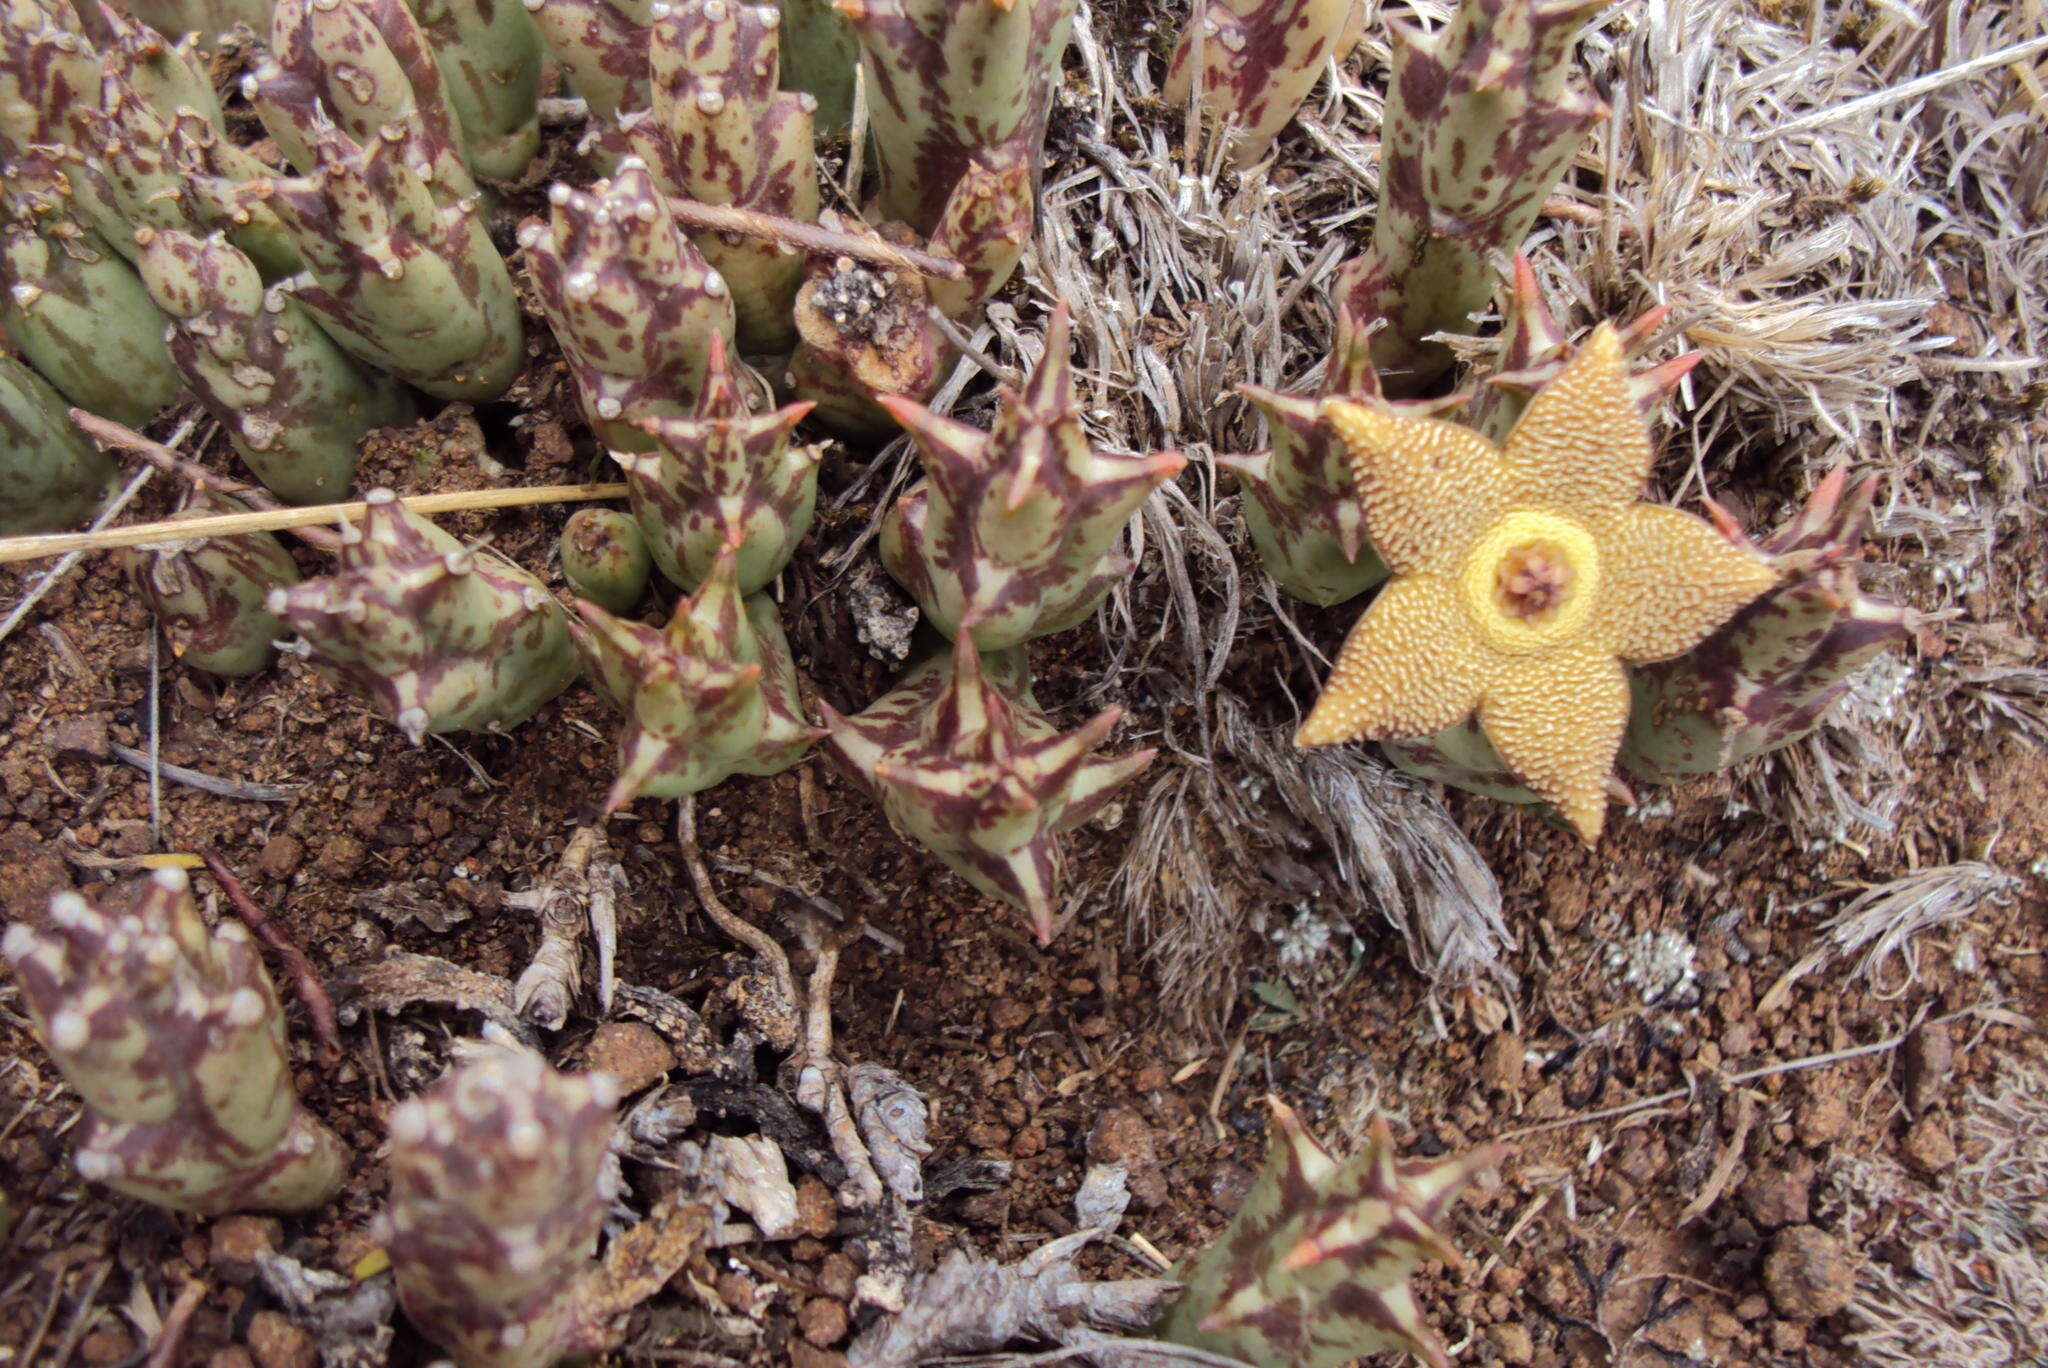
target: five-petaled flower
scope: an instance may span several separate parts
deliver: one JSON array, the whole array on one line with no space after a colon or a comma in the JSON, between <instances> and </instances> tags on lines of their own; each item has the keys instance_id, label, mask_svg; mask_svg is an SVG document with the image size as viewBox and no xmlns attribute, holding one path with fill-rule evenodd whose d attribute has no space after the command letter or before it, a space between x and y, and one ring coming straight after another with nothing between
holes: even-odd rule
<instances>
[{"instance_id":1,"label":"five-petaled flower","mask_svg":"<svg viewBox=\"0 0 2048 1368\"><path fill-rule=\"evenodd\" d=\"M1620 339L1603 323L1563 372L1541 390L1501 448L1467 428L1332 400L1325 411L1348 447L1369 536L1395 576L1355 626L1316 705L1295 738L1300 745L1427 736L1477 713L1481 727L1510 769L1593 843L1604 821L1606 782L1627 721L1631 694L1623 663L1662 660L1692 647L1775 581L1772 567L1690 514L1637 501L1653 457L1647 424L1630 393Z\"/></svg>"}]
</instances>

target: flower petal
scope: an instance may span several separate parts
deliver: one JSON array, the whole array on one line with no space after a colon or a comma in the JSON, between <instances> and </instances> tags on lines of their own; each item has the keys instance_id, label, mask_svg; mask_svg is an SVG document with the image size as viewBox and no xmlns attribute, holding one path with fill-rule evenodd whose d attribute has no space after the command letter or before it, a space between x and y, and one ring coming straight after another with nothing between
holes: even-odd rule
<instances>
[{"instance_id":1,"label":"flower petal","mask_svg":"<svg viewBox=\"0 0 2048 1368\"><path fill-rule=\"evenodd\" d=\"M1462 614L1452 585L1434 576L1419 574L1396 577L1377 597L1349 634L1321 696L1294 738L1298 746L1328 745L1356 739L1377 739L1428 735L1467 717L1479 701L1483 647Z\"/></svg>"},{"instance_id":2,"label":"flower petal","mask_svg":"<svg viewBox=\"0 0 2048 1368\"><path fill-rule=\"evenodd\" d=\"M1325 404L1325 413L1348 450L1353 481L1365 512L1367 535L1389 568L1397 574L1416 572L1453 574L1467 546L1504 509L1508 486L1499 449L1470 429L1439 420L1405 416L1335 399Z\"/></svg>"},{"instance_id":3,"label":"flower petal","mask_svg":"<svg viewBox=\"0 0 2048 1368\"><path fill-rule=\"evenodd\" d=\"M1630 390L1622 342L1611 325L1602 322L1563 370L1539 391L1506 441L1505 458L1509 470L1520 478L1530 501L1592 515L1615 514L1638 498L1654 457L1648 426Z\"/></svg>"},{"instance_id":4,"label":"flower petal","mask_svg":"<svg viewBox=\"0 0 2048 1368\"><path fill-rule=\"evenodd\" d=\"M1629 716L1630 692L1625 670L1613 656L1579 647L1510 660L1494 668L1478 713L1483 730L1509 768L1534 792L1555 806L1590 845L1597 840L1606 814L1606 784Z\"/></svg>"},{"instance_id":5,"label":"flower petal","mask_svg":"<svg viewBox=\"0 0 2048 1368\"><path fill-rule=\"evenodd\" d=\"M1704 520L1672 508L1643 504L1629 508L1601 541L1602 561L1609 577L1596 616L1613 651L1625 661L1644 662L1665 659L1690 649L1777 581L1777 572L1762 558L1731 543Z\"/></svg>"}]
</instances>

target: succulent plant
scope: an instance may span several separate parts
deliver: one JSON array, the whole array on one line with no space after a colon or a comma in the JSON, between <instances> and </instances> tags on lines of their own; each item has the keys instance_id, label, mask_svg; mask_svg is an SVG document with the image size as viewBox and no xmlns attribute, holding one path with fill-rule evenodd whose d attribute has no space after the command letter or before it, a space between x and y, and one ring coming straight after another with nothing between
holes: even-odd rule
<instances>
[{"instance_id":1,"label":"succulent plant","mask_svg":"<svg viewBox=\"0 0 2048 1368\"><path fill-rule=\"evenodd\" d=\"M171 36L196 35L203 45L230 31L239 22L260 38L268 33L273 0L121 0L125 9L157 32Z\"/></svg>"},{"instance_id":2,"label":"succulent plant","mask_svg":"<svg viewBox=\"0 0 2048 1368\"><path fill-rule=\"evenodd\" d=\"M36 0L12 0L0 5L0 158L30 149L71 143L78 116L96 109L102 68L92 45L76 28L67 6L56 0L46 5Z\"/></svg>"},{"instance_id":3,"label":"succulent plant","mask_svg":"<svg viewBox=\"0 0 2048 1368\"><path fill-rule=\"evenodd\" d=\"M1020 393L1004 388L994 427L985 433L898 397L882 396L883 404L914 437L927 477L901 497L884 522L880 540L884 564L939 629L951 636L971 634L983 650L995 650L1080 623L1131 565L1114 546L1119 533L1150 492L1184 467L1179 453L1127 456L1093 450L1079 420L1070 352L1070 323L1064 307L1056 310L1046 332L1045 352Z\"/></svg>"},{"instance_id":4,"label":"succulent plant","mask_svg":"<svg viewBox=\"0 0 2048 1368\"><path fill-rule=\"evenodd\" d=\"M164 345L165 318L152 302L133 266L75 216L70 181L53 158L26 152L13 156L0 179L0 283L0 323L27 361L75 405L131 425L145 422L179 395L183 385Z\"/></svg>"},{"instance_id":5,"label":"succulent plant","mask_svg":"<svg viewBox=\"0 0 2048 1368\"><path fill-rule=\"evenodd\" d=\"M1245 383L1237 387L1266 417L1269 452L1218 456L1216 463L1235 474L1242 492L1241 510L1250 536L1268 573L1289 593L1322 607L1350 600L1385 580L1388 571L1366 537L1363 509L1353 491L1348 450L1328 420L1324 406L1331 398L1366 404L1385 403L1369 351L1368 332L1340 302L1333 346L1319 397L1288 395ZM1442 403L1429 402L1397 409L1422 417L1441 411Z\"/></svg>"},{"instance_id":6,"label":"succulent plant","mask_svg":"<svg viewBox=\"0 0 2048 1368\"><path fill-rule=\"evenodd\" d=\"M1185 1289L1153 1332L1153 1337L1270 1368L1327 1368L1379 1352L1413 1354L1434 1368L1448 1368L1450 1357L1422 1317L1407 1279L1426 1258L1463 1262L1436 1227L1461 1189L1499 1156L1493 1146L1450 1159L1398 1162L1384 1117L1375 1117L1363 1153L1340 1162L1310 1135L1293 1109L1273 1098L1272 1143L1268 1159L1225 1234L1178 1272Z\"/></svg>"},{"instance_id":7,"label":"succulent plant","mask_svg":"<svg viewBox=\"0 0 2048 1368\"><path fill-rule=\"evenodd\" d=\"M255 263L222 237L197 238L173 229L138 229L141 274L154 302L171 320L167 345L189 388L229 434L238 453L267 488L289 503L336 502L348 493L362 437L373 428L407 421L413 415L410 400L383 375L364 370L319 328L282 285L265 287Z\"/></svg>"},{"instance_id":8,"label":"succulent plant","mask_svg":"<svg viewBox=\"0 0 2048 1368\"><path fill-rule=\"evenodd\" d=\"M1629 714L1629 688L1623 664L1663 659L1687 651L1779 578L1771 564L1688 514L1636 501L1654 454L1617 331L1604 323L1528 407L1500 447L1466 427L1333 400L1328 415L1349 448L1369 534L1394 574L1348 637L1323 694L1295 737L1299 745L1428 736L1474 715L1510 770L1593 843L1604 825L1607 783Z\"/></svg>"},{"instance_id":9,"label":"succulent plant","mask_svg":"<svg viewBox=\"0 0 2048 1368\"><path fill-rule=\"evenodd\" d=\"M621 614L630 610L645 590L653 566L645 537L632 516L614 509L585 508L571 515L563 529L559 550L564 577L578 596L596 603L610 613Z\"/></svg>"},{"instance_id":10,"label":"succulent plant","mask_svg":"<svg viewBox=\"0 0 2048 1368\"><path fill-rule=\"evenodd\" d=\"M397 1107L390 1122L390 1197L378 1231L391 1263L401 1304L412 1323L463 1368L542 1368L595 1345L584 1296L596 1266L591 1254L613 1192L606 1164L618 1097L616 1081L607 1073L564 1075L532 1051L505 1045L482 1046L424 1095Z\"/></svg>"},{"instance_id":11,"label":"succulent plant","mask_svg":"<svg viewBox=\"0 0 2048 1368\"><path fill-rule=\"evenodd\" d=\"M1330 58L1344 58L1359 39L1359 6L1352 0L1198 0L1173 52L1163 95L1170 103L1185 103L1193 96L1195 80L1199 73L1203 109L1211 117L1236 129L1232 147L1239 167L1248 167L1259 160L1314 86Z\"/></svg>"},{"instance_id":12,"label":"succulent plant","mask_svg":"<svg viewBox=\"0 0 2048 1368\"><path fill-rule=\"evenodd\" d=\"M517 178L539 150L538 101L543 50L537 30L524 6L492 0L412 0L413 12L439 68L447 98L464 136L467 163L477 174L500 181Z\"/></svg>"},{"instance_id":13,"label":"succulent plant","mask_svg":"<svg viewBox=\"0 0 2048 1368\"><path fill-rule=\"evenodd\" d=\"M1369 347L1391 393L1411 394L1451 366L1449 348L1422 340L1437 331L1465 331L1493 292L1495 254L1516 251L1592 125L1607 113L1599 99L1570 85L1575 36L1601 0L1461 0L1447 28L1429 35L1400 20L1389 20L1394 52L1381 145L1381 179L1372 246L1341 271L1335 293L1361 321L1386 320Z\"/></svg>"},{"instance_id":14,"label":"succulent plant","mask_svg":"<svg viewBox=\"0 0 2048 1368\"><path fill-rule=\"evenodd\" d=\"M815 123L821 136L835 133L847 127L851 118L856 73L861 45L845 14L829 0L778 0L782 18L781 55L783 88L810 93L816 100Z\"/></svg>"},{"instance_id":15,"label":"succulent plant","mask_svg":"<svg viewBox=\"0 0 2048 1368\"><path fill-rule=\"evenodd\" d=\"M803 222L815 222L819 216L820 188L813 144L815 97L777 89L782 16L774 7L727 0L681 0L655 5L648 40L649 106L620 118L617 133L606 143L643 158L666 193ZM787 352L792 342L790 306L803 277L804 258L782 243L703 232L694 237L699 250L729 286L737 310L739 340L749 352Z\"/></svg>"},{"instance_id":16,"label":"succulent plant","mask_svg":"<svg viewBox=\"0 0 2048 1368\"><path fill-rule=\"evenodd\" d=\"M679 604L666 628L659 630L616 617L591 603L577 604L583 620L574 627L575 641L600 692L627 717L619 745L619 773L607 797L606 812L616 811L640 796L675 797L696 793L735 773L773 775L795 764L822 733L805 719L788 645L771 601L763 595L742 596L735 579L736 556L730 550L718 558L700 587Z\"/></svg>"},{"instance_id":17,"label":"succulent plant","mask_svg":"<svg viewBox=\"0 0 2048 1368\"><path fill-rule=\"evenodd\" d=\"M595 123L605 127L620 113L644 107L647 99L647 33L655 0L522 0L546 48L566 74L573 91L585 101Z\"/></svg>"},{"instance_id":18,"label":"succulent plant","mask_svg":"<svg viewBox=\"0 0 2048 1368\"><path fill-rule=\"evenodd\" d=\"M726 548L736 546L735 574L740 593L749 594L767 585L786 564L813 521L820 448L792 445L792 433L812 407L803 402L758 415L749 412L753 377L733 364L722 342L714 337L707 353L705 378L693 414L684 418L651 419L641 424L655 448L644 454L616 451L612 454L625 473L631 505L658 568L666 577L687 589L702 583Z\"/></svg>"},{"instance_id":19,"label":"succulent plant","mask_svg":"<svg viewBox=\"0 0 2048 1368\"><path fill-rule=\"evenodd\" d=\"M1148 748L1114 760L1092 755L1119 721L1120 710L1106 709L1072 732L1060 733L1033 700L1021 652L984 655L967 636L909 671L891 692L855 716L843 716L821 703L832 744L849 771L871 788L898 829L922 843L977 890L1025 909L1041 944L1055 934L1055 896L1061 864L1059 837L1099 812L1114 790L1143 770L1156 753Z\"/></svg>"},{"instance_id":20,"label":"succulent plant","mask_svg":"<svg viewBox=\"0 0 2048 1368\"><path fill-rule=\"evenodd\" d=\"M207 1215L246 1209L301 1211L323 1204L339 1187L348 1163L343 1144L302 1106L293 1089L283 1013L251 935L233 921L210 930L200 918L183 871L165 868L144 881L126 906L94 905L68 891L52 897L46 925L17 922L0 942L0 953L11 962L38 1032L86 1107L76 1160L80 1175L159 1206Z\"/></svg>"},{"instance_id":21,"label":"succulent plant","mask_svg":"<svg viewBox=\"0 0 2048 1368\"><path fill-rule=\"evenodd\" d=\"M8 492L0 502L0 537L60 531L86 518L104 498L114 471L113 462L68 421L65 400L31 369L14 358L0 355L0 487Z\"/></svg>"},{"instance_id":22,"label":"succulent plant","mask_svg":"<svg viewBox=\"0 0 2048 1368\"><path fill-rule=\"evenodd\" d=\"M354 144L371 145L393 128L403 129L414 174L434 187L443 204L477 193L465 153L464 133L451 107L439 67L425 33L404 0L277 0L271 17L270 52L243 81L243 89L286 158L301 172L311 174L328 155L321 145L335 127Z\"/></svg>"},{"instance_id":23,"label":"succulent plant","mask_svg":"<svg viewBox=\"0 0 2048 1368\"><path fill-rule=\"evenodd\" d=\"M145 106L168 118L181 110L192 110L215 128L224 127L223 113L195 36L167 35L150 25L107 4L99 4L95 14L104 30L97 45L106 74L135 96Z\"/></svg>"},{"instance_id":24,"label":"succulent plant","mask_svg":"<svg viewBox=\"0 0 2048 1368\"><path fill-rule=\"evenodd\" d=\"M299 583L301 577L291 556L272 533L258 533L173 541L139 547L128 554L128 570L141 595L162 626L175 656L186 665L217 675L244 677L268 667L275 655L275 643L289 632L268 605L270 592ZM219 495L198 495L173 517L180 519L248 511L245 506Z\"/></svg>"},{"instance_id":25,"label":"succulent plant","mask_svg":"<svg viewBox=\"0 0 2048 1368\"><path fill-rule=\"evenodd\" d=\"M1029 165L1036 167L1073 17L1074 0L837 0L859 37L867 80L869 117L882 178L876 206L879 219L901 221L922 235L933 234L949 196L974 157L1015 143Z\"/></svg>"},{"instance_id":26,"label":"succulent plant","mask_svg":"<svg viewBox=\"0 0 2048 1368\"><path fill-rule=\"evenodd\" d=\"M359 524L344 524L337 572L269 595L266 606L305 639L298 649L316 668L364 694L417 744L427 733L508 728L527 718L564 688L578 670L564 612L538 581L522 569L486 551L469 549L407 507L389 489L372 489Z\"/></svg>"},{"instance_id":27,"label":"succulent plant","mask_svg":"<svg viewBox=\"0 0 2048 1368\"><path fill-rule=\"evenodd\" d=\"M306 266L306 276L294 281L294 294L338 343L359 359L440 398L482 401L498 397L513 382L524 359L522 313L506 265L492 245L473 196L444 201L440 185L422 178L416 137L393 124L360 147L332 127L320 134L314 168L306 177L277 179L261 188Z\"/></svg>"},{"instance_id":28,"label":"succulent plant","mask_svg":"<svg viewBox=\"0 0 2048 1368\"><path fill-rule=\"evenodd\" d=\"M1857 568L1870 527L1876 480L1870 477L1849 488L1847 467L1839 467L1822 480L1796 517L1753 549L1781 572L1778 583L1684 656L1637 668L1632 675L1633 712L1620 757L1627 770L1643 778L1663 781L1718 769L1790 744L1817 728L1859 670L1890 644L1911 634L1914 616L1908 609L1868 596L1859 588Z\"/></svg>"},{"instance_id":29,"label":"succulent plant","mask_svg":"<svg viewBox=\"0 0 2048 1368\"><path fill-rule=\"evenodd\" d=\"M676 225L643 162L630 157L621 161L614 176L583 193L557 183L551 190L549 222L530 221L521 231L537 290L575 379L586 416L605 444L619 450L643 451L652 443L640 426L643 420L686 416L694 409L705 382L710 346L731 338L735 322L732 292Z\"/></svg>"}]
</instances>

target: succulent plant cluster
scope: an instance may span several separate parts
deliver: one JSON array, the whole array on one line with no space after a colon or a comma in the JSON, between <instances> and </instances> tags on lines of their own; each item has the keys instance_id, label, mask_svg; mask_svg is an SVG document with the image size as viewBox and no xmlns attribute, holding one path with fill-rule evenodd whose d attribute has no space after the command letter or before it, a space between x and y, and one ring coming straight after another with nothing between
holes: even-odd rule
<instances>
[{"instance_id":1,"label":"succulent plant cluster","mask_svg":"<svg viewBox=\"0 0 2048 1368\"><path fill-rule=\"evenodd\" d=\"M161 1206L201 1214L250 1209L297 1211L320 1206L335 1193L347 1171L346 1150L337 1138L303 1108L293 1087L283 1012L250 934L236 922L209 929L201 919L184 872L167 868L141 883L124 906L110 901L97 906L68 891L52 897L44 923L15 922L0 947L13 968L40 1036L87 1108L75 1159L80 1175Z\"/></svg>"},{"instance_id":2,"label":"succulent plant cluster","mask_svg":"<svg viewBox=\"0 0 2048 1368\"><path fill-rule=\"evenodd\" d=\"M1450 1357L1423 1319L1407 1282L1424 1259L1463 1262L1437 1227L1461 1189L1499 1157L1492 1146L1450 1159L1398 1162L1385 1118L1375 1118L1363 1153L1340 1162L1310 1135L1294 1111L1274 1098L1271 1148L1266 1162L1225 1234L1178 1272L1185 1289L1152 1333L1158 1338L1248 1363L1327 1368L1375 1353L1411 1353L1434 1368L1448 1368Z\"/></svg>"},{"instance_id":3,"label":"succulent plant cluster","mask_svg":"<svg viewBox=\"0 0 2048 1368\"><path fill-rule=\"evenodd\" d=\"M414 1324L463 1368L541 1368L599 1345L602 1327L593 1324L585 1295L596 1267L592 1252L613 1192L606 1164L618 1097L617 1081L603 1073L564 1076L536 1053L508 1045L486 1045L422 1096L400 1106L390 1119L390 1197L380 1224L402 1305Z\"/></svg>"},{"instance_id":4,"label":"succulent plant cluster","mask_svg":"<svg viewBox=\"0 0 2048 1368\"><path fill-rule=\"evenodd\" d=\"M225 537L178 540L135 549L128 557L128 570L141 596L155 614L178 661L211 674L243 677L259 672L275 660L277 643L291 633L270 605L270 595L300 583L300 572L284 546L270 533L257 533ZM194 494L174 519L246 512L246 507L222 495Z\"/></svg>"}]
</instances>

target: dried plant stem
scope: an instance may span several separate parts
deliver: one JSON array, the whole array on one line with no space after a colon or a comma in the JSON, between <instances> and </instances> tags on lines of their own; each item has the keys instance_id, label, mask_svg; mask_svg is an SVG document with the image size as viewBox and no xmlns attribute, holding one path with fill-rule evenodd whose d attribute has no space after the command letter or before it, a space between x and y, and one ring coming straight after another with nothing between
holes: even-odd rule
<instances>
[{"instance_id":1,"label":"dried plant stem","mask_svg":"<svg viewBox=\"0 0 2048 1368\"><path fill-rule=\"evenodd\" d=\"M804 1059L798 1080L798 1101L821 1117L835 1152L845 1166L854 1209L869 1210L881 1203L886 1190L857 1126L833 1051L831 995L842 948L861 937L861 925L831 927L815 937L812 968L807 985L804 1027Z\"/></svg>"},{"instance_id":2,"label":"dried plant stem","mask_svg":"<svg viewBox=\"0 0 2048 1368\"><path fill-rule=\"evenodd\" d=\"M187 1282L164 1317L157 1339L146 1361L145 1368L167 1368L177 1360L192 1319L209 1291L207 1284L196 1278Z\"/></svg>"},{"instance_id":3,"label":"dried plant stem","mask_svg":"<svg viewBox=\"0 0 2048 1368\"><path fill-rule=\"evenodd\" d=\"M766 239L809 253L847 257L945 280L961 279L965 269L957 262L915 249L893 245L877 237L859 237L812 224L726 205L713 205L687 199L671 198L666 201L673 216L686 227Z\"/></svg>"},{"instance_id":4,"label":"dried plant stem","mask_svg":"<svg viewBox=\"0 0 2048 1368\"><path fill-rule=\"evenodd\" d=\"M0 642L4 642L48 592L58 584L83 555L81 550L69 554L44 573L33 587L0 624ZM96 531L116 517L148 480L153 472L139 470L101 511L94 525Z\"/></svg>"},{"instance_id":5,"label":"dried plant stem","mask_svg":"<svg viewBox=\"0 0 2048 1368\"><path fill-rule=\"evenodd\" d=\"M35 536L0 539L0 563L24 561L72 552L281 530L300 530L335 521L359 519L367 505L360 501L142 524L88 533ZM398 501L414 513L429 514L624 498L627 491L623 482L512 488L411 496Z\"/></svg>"},{"instance_id":6,"label":"dried plant stem","mask_svg":"<svg viewBox=\"0 0 2048 1368\"><path fill-rule=\"evenodd\" d=\"M724 905L715 892L697 836L694 795L688 795L678 801L676 824L678 842L700 904L712 921L731 938L745 945L769 968L788 1003L795 1004L804 1000L797 990L788 955L774 938L737 915Z\"/></svg>"},{"instance_id":7,"label":"dried plant stem","mask_svg":"<svg viewBox=\"0 0 2048 1368\"><path fill-rule=\"evenodd\" d=\"M323 980L304 952L275 926L266 912L249 894L237 875L221 856L208 848L197 852L237 914L254 935L277 954L291 972L296 994L306 1009L323 1047L334 1057L339 1057L341 1049L334 1009Z\"/></svg>"}]
</instances>

